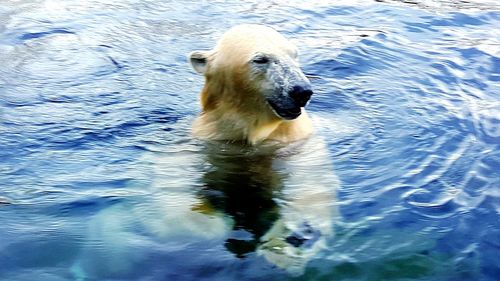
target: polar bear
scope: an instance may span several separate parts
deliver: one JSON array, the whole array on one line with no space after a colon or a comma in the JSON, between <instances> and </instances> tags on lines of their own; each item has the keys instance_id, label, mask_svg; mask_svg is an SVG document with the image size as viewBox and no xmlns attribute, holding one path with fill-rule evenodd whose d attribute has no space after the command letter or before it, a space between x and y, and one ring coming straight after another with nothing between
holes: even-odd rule
<instances>
[{"instance_id":1,"label":"polar bear","mask_svg":"<svg viewBox=\"0 0 500 281\"><path fill-rule=\"evenodd\" d=\"M243 177L245 182L258 181L248 191L238 187L222 188L226 192L245 193L260 192L256 185L276 190L279 185L285 184L287 204L282 205L277 219L258 238L257 251L269 261L290 272L301 273L306 264L324 245L326 238L333 235L332 230L334 191L338 184L338 180L334 174L317 174L320 170L330 167L325 146L322 141L315 138L298 144L312 133L312 123L304 108L313 94L311 84L299 67L297 48L279 33L268 26L249 24L244 24L233 27L225 33L214 48L209 51L195 51L190 54L189 59L194 70L205 77L205 83L201 93L201 101L202 111L193 124L193 134L199 138L211 140L241 141L257 147L257 153L247 153L244 159L235 160L240 164L227 165L228 159L218 164L214 164L214 155L210 156L212 165L223 169L214 185L220 188L221 182L233 185L235 176ZM286 167L290 172L277 184L270 179L277 166ZM258 172L251 172L248 178L244 176L253 165ZM259 182L264 176L266 183ZM231 168L238 171L229 172ZM253 162L252 157L259 159Z\"/></svg>"},{"instance_id":2,"label":"polar bear","mask_svg":"<svg viewBox=\"0 0 500 281\"><path fill-rule=\"evenodd\" d=\"M332 169L326 147L319 137L311 137L312 123L304 108L312 94L311 84L299 68L296 47L272 28L259 25L241 25L228 30L212 51L194 51L188 57L195 71L205 76L205 83L201 95L202 112L191 125L195 138L187 136L175 146L151 145L142 157L142 162L151 169L149 185L139 195L102 210L89 222L87 240L72 270L77 280L112 278L124 279L154 273L163 277L178 274L196 274L213 264L223 276L215 276L212 280L237 280L241 271L262 272L262 260L269 266L265 279L283 279L279 276L269 277L277 272L300 275L311 260L317 258L333 236L333 222L336 216L335 191L339 183ZM181 122L178 130L187 130L186 124ZM158 266L152 260L168 260ZM235 269L234 275L229 271L220 268ZM178 262L179 257L189 257ZM198 277L186 277L187 281Z\"/></svg>"}]
</instances>

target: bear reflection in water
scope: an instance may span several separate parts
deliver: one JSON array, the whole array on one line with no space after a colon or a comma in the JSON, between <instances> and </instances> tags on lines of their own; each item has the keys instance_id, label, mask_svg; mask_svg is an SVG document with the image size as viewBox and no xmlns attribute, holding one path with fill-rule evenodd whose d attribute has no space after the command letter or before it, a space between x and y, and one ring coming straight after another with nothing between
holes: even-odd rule
<instances>
[{"instance_id":1,"label":"bear reflection in water","mask_svg":"<svg viewBox=\"0 0 500 281\"><path fill-rule=\"evenodd\" d=\"M217 149L217 145L211 145L207 160L212 166L203 178L204 188L200 191L203 207L199 210L214 208L230 216L233 220L233 234L226 241L226 248L240 257L244 257L247 253L255 251L261 237L270 229L272 225L279 217L279 206L273 199L273 195L282 189L282 180L283 176L273 169L271 156L267 155L256 155L248 156L243 154L233 155L226 153L212 153Z\"/></svg>"},{"instance_id":2,"label":"bear reflection in water","mask_svg":"<svg viewBox=\"0 0 500 281\"><path fill-rule=\"evenodd\" d=\"M203 203L229 215L234 220L232 233L226 241L226 248L240 257L255 250L269 261L291 272L300 273L308 260L325 245L325 240L333 235L332 229L334 194L338 182L331 170L324 170L328 165L323 156L312 150L307 157L302 158L296 147L278 148L269 147L263 151L252 149L244 153L234 151L241 149L231 144L232 148L221 153L219 145L210 145L207 158L212 168L203 176L204 188L200 193ZM318 171L326 172L318 175Z\"/></svg>"},{"instance_id":3,"label":"bear reflection in water","mask_svg":"<svg viewBox=\"0 0 500 281\"><path fill-rule=\"evenodd\" d=\"M205 143L204 152L187 149L174 152L157 150L146 154L142 159L152 167L152 181L148 194L107 208L96 214L89 224L86 244L73 270L78 279L108 277L123 278L132 274L144 274L154 265L147 261L152 256L169 261L161 267L167 271L175 271L175 265L170 260L176 256L192 256L193 261L184 260L183 265L191 270L211 263L228 265L227 256L222 253L223 248L237 257L232 263L246 260L260 264L258 257L264 257L269 265L278 267L293 275L300 275L310 260L321 257L321 251L333 237L333 224L336 215L335 196L338 181L332 169L323 145L313 138L308 140L287 145L263 145L256 147L214 142ZM192 173L198 173L198 178L193 178Z\"/></svg>"}]
</instances>

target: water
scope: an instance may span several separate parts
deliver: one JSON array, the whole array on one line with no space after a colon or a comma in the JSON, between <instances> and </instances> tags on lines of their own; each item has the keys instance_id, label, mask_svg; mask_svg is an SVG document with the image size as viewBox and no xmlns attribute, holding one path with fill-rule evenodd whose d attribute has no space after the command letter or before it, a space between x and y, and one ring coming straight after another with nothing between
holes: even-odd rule
<instances>
[{"instance_id":1,"label":"water","mask_svg":"<svg viewBox=\"0 0 500 281\"><path fill-rule=\"evenodd\" d=\"M1 1L0 13L0 280L471 280L498 280L500 273L500 96L499 81L500 7L493 1L358 1L308 1L300 4L287 1L199 1L72 1ZM194 50L211 48L218 37L231 26L246 22L267 24L276 28L299 47L303 69L312 79L316 94L308 108L316 123L316 134L309 143L324 140L328 149L327 160L308 152L275 168L271 162L276 160L247 148L223 144L207 144L190 138L189 126L199 110L198 94L203 82L186 64L186 54ZM287 234L286 241L304 250L295 256L304 263L303 269L287 270L262 253L267 251L261 237L279 232L280 221L297 228ZM317 182L292 182L286 168L296 163L298 171L306 165L322 172L327 183L320 199L309 201L306 209L300 202Z\"/></svg>"}]
</instances>

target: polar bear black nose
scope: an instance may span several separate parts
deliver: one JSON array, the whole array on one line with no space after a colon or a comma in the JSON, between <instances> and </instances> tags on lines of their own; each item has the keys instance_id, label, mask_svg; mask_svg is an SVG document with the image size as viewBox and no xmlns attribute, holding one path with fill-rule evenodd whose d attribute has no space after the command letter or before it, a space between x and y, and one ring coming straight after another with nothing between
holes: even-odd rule
<instances>
[{"instance_id":1,"label":"polar bear black nose","mask_svg":"<svg viewBox=\"0 0 500 281\"><path fill-rule=\"evenodd\" d=\"M289 92L289 96L293 99L298 106L303 107L306 105L313 93L313 92L308 86L304 87L302 86L294 86Z\"/></svg>"}]
</instances>

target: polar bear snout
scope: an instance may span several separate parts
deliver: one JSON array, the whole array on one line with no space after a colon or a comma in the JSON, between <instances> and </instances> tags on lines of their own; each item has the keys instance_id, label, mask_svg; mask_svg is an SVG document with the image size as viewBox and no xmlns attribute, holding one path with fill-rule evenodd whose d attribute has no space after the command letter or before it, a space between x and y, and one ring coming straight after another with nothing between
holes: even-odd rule
<instances>
[{"instance_id":1,"label":"polar bear snout","mask_svg":"<svg viewBox=\"0 0 500 281\"><path fill-rule=\"evenodd\" d=\"M298 118L302 112L302 108L306 106L311 97L313 93L312 89L309 83L301 83L295 85L284 91L279 89L274 95L270 95L267 99L267 101L275 113L281 118L285 120L292 120Z\"/></svg>"},{"instance_id":2,"label":"polar bear snout","mask_svg":"<svg viewBox=\"0 0 500 281\"><path fill-rule=\"evenodd\" d=\"M303 106L305 107L313 94L311 83L305 76L297 64L289 60L282 59L280 63L276 63L267 70L266 83L263 85L271 85L271 87L264 89L263 93L266 97L267 101L270 105L276 115L285 120L292 120L297 118L301 115Z\"/></svg>"},{"instance_id":3,"label":"polar bear snout","mask_svg":"<svg viewBox=\"0 0 500 281\"><path fill-rule=\"evenodd\" d=\"M310 99L313 93L313 92L310 85L297 85L292 87L292 88L288 93L288 94L294 101L296 105L300 107L304 107Z\"/></svg>"}]
</instances>

